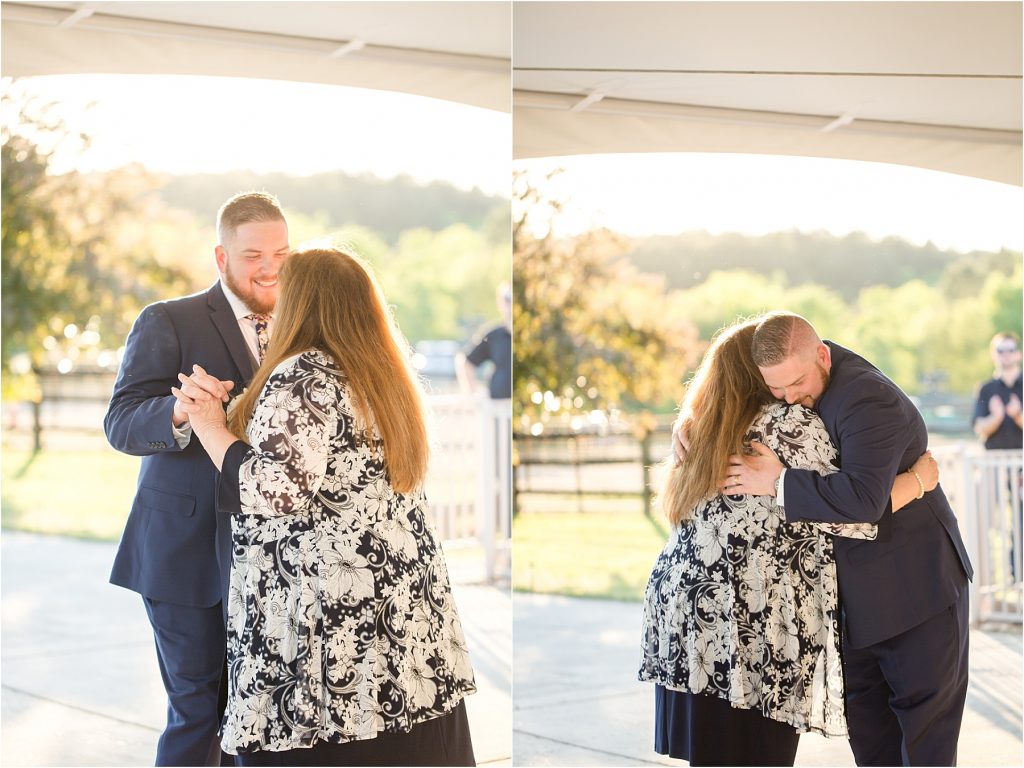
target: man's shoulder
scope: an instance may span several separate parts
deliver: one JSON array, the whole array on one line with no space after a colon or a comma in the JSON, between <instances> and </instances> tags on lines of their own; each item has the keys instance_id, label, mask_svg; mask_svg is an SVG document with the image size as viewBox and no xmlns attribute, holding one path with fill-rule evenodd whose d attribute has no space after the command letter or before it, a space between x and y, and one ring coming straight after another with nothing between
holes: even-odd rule
<instances>
[{"instance_id":1,"label":"man's shoulder","mask_svg":"<svg viewBox=\"0 0 1024 768\"><path fill-rule=\"evenodd\" d=\"M168 310L186 310L198 307L205 307L210 301L218 296L224 296L216 283L214 285L203 289L194 293L166 300L163 303Z\"/></svg>"},{"instance_id":2,"label":"man's shoulder","mask_svg":"<svg viewBox=\"0 0 1024 768\"><path fill-rule=\"evenodd\" d=\"M907 396L900 387L869 361L860 355L833 342L829 342L833 356L833 366L828 391L837 401L851 403L864 399L875 401L882 400L908 400Z\"/></svg>"},{"instance_id":3,"label":"man's shoulder","mask_svg":"<svg viewBox=\"0 0 1024 768\"><path fill-rule=\"evenodd\" d=\"M992 378L982 383L979 389L979 398L983 398L987 400L992 394L996 394L1000 389L1001 381L997 378Z\"/></svg>"},{"instance_id":4,"label":"man's shoulder","mask_svg":"<svg viewBox=\"0 0 1024 768\"><path fill-rule=\"evenodd\" d=\"M143 313L163 312L172 316L192 314L208 306L211 300L216 297L217 285L192 294L154 302L148 305L143 309Z\"/></svg>"}]
</instances>

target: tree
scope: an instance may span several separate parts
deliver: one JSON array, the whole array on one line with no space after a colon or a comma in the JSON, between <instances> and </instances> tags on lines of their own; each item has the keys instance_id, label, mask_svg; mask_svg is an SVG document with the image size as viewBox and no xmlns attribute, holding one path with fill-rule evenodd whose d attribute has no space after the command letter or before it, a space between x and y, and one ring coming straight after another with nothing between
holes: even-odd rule
<instances>
[{"instance_id":1,"label":"tree","mask_svg":"<svg viewBox=\"0 0 1024 768\"><path fill-rule=\"evenodd\" d=\"M53 347L63 336L72 337L71 328L89 328L96 337L96 344L119 345L141 306L158 297L185 291L191 284L188 273L175 251L159 252L150 231L139 222L168 220L166 208L151 194L154 180L137 167L88 177L73 172L57 175L49 173L54 150L65 142L85 139L71 136L47 106L18 98L17 94L6 92L2 99L6 118L2 126L2 283L2 368L8 373L13 355L27 353L37 365L43 363L45 346Z\"/></svg>"},{"instance_id":2,"label":"tree","mask_svg":"<svg viewBox=\"0 0 1024 768\"><path fill-rule=\"evenodd\" d=\"M549 223L536 226L547 230L537 234L534 221L547 222L558 215L559 205L518 177L517 184L516 218L513 228L513 276L514 408L536 422L597 409L621 408L625 405L648 407L675 403L681 394L683 377L696 352L696 329L684 316L686 307L671 300L661 278L642 274L622 258L624 241L603 229L561 241L553 235Z\"/></svg>"}]
</instances>

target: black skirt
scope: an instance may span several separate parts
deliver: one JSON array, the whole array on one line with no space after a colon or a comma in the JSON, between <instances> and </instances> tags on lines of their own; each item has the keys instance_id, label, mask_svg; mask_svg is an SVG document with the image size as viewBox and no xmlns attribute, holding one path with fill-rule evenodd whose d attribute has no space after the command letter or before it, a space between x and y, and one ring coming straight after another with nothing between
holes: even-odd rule
<instances>
[{"instance_id":1,"label":"black skirt","mask_svg":"<svg viewBox=\"0 0 1024 768\"><path fill-rule=\"evenodd\" d=\"M800 736L792 726L766 718L757 710L734 709L727 700L708 695L675 691L656 684L655 689L655 752L688 761L691 766L793 766Z\"/></svg>"},{"instance_id":2,"label":"black skirt","mask_svg":"<svg viewBox=\"0 0 1024 768\"><path fill-rule=\"evenodd\" d=\"M376 738L342 743L317 742L314 747L273 752L253 752L237 755L235 764L241 766L475 766L475 762L464 699L449 714L416 724L408 733L380 733Z\"/></svg>"}]
</instances>

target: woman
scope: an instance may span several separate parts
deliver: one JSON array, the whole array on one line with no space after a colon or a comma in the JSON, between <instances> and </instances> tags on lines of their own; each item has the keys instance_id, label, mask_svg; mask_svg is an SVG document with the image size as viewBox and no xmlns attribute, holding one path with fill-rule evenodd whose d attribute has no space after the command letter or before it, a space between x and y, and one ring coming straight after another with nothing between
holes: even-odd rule
<instances>
[{"instance_id":1,"label":"woman","mask_svg":"<svg viewBox=\"0 0 1024 768\"><path fill-rule=\"evenodd\" d=\"M772 497L727 496L720 493L729 457L754 439L768 446L789 466L812 469L824 474L836 471L836 452L819 418L810 410L774 401L749 353L756 324L748 321L725 329L715 338L687 391L682 410L691 444L684 465L670 469L661 504L673 526L670 539L655 564L645 595L644 654L639 679L656 682L656 752L688 760L691 765L793 765L800 732L811 730L829 736L846 736L838 623L836 575L830 534L874 539L874 525L788 524ZM928 453L896 480L892 494L893 510L916 498L922 487L931 491L939 477Z\"/></svg>"},{"instance_id":2,"label":"woman","mask_svg":"<svg viewBox=\"0 0 1024 768\"><path fill-rule=\"evenodd\" d=\"M220 508L232 510L232 556L228 610L229 697L222 731L222 747L246 765L474 765L463 697L476 690L463 633L452 599L443 556L427 518L422 485L427 468L428 446L421 396L397 329L368 267L344 251L318 249L292 253L281 268L275 330L264 361L226 419L219 399L173 391L188 413L193 430L221 472ZM192 377L201 388L214 390L199 367Z\"/></svg>"}]
</instances>

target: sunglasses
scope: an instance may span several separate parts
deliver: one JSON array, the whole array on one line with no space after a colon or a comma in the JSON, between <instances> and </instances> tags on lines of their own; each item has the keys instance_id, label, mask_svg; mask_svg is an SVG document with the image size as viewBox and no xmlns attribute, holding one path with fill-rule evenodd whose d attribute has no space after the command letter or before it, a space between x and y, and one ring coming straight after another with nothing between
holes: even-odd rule
<instances>
[{"instance_id":1,"label":"sunglasses","mask_svg":"<svg viewBox=\"0 0 1024 768\"><path fill-rule=\"evenodd\" d=\"M996 351L1000 354L1006 354L1013 353L1018 351L1018 346L1009 346L1007 347L997 347Z\"/></svg>"}]
</instances>

